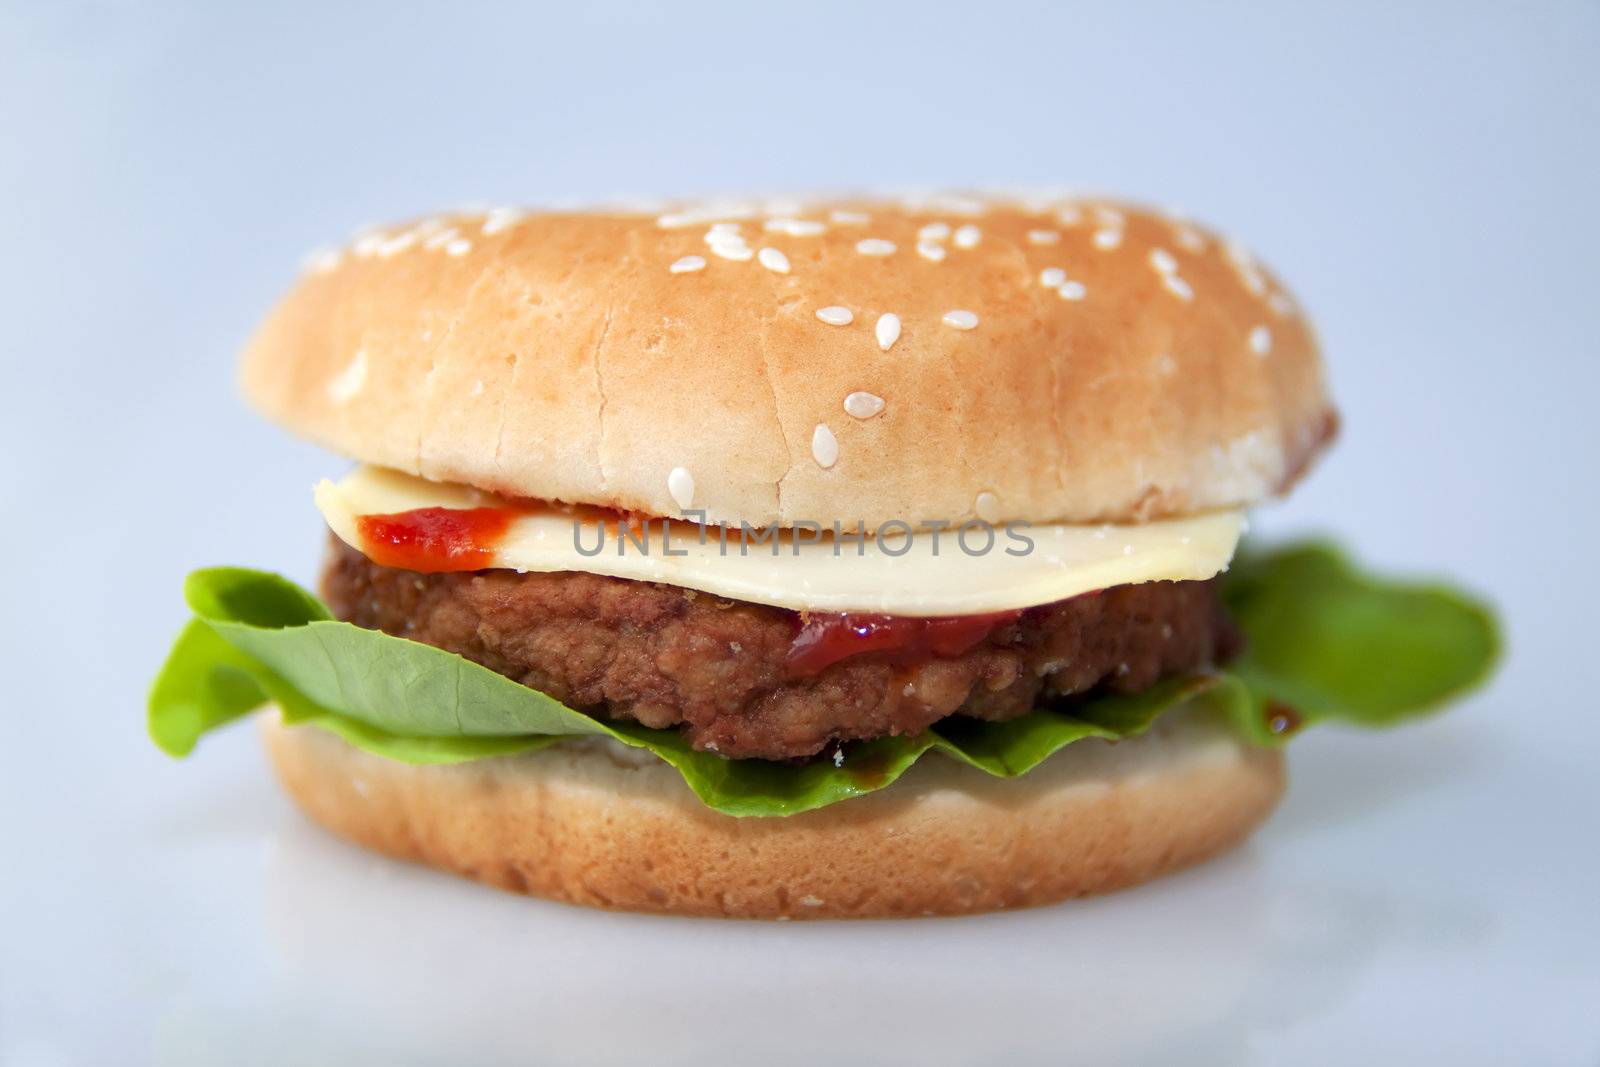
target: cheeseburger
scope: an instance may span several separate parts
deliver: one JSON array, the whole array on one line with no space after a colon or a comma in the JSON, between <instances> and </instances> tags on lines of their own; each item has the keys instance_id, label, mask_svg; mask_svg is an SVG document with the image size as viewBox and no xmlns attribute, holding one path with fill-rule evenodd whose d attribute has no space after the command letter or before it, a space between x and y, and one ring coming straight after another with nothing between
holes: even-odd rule
<instances>
[{"instance_id":1,"label":"cheeseburger","mask_svg":"<svg viewBox=\"0 0 1600 1067\"><path fill-rule=\"evenodd\" d=\"M217 567L192 573L184 590L193 615L151 691L149 731L164 751L186 755L205 732L262 707L265 744L282 785L310 818L355 843L510 889L586 905L662 912L773 918L938 915L1035 905L1139 883L1235 846L1265 818L1284 789L1283 741L1321 718L1380 726L1433 707L1482 678L1498 642L1484 606L1445 588L1372 579L1326 543L1241 549L1247 509L1289 489L1330 444L1338 424L1311 327L1283 283L1240 246L1182 218L1092 197L1027 200L964 196L677 205L659 211L450 213L362 233L347 247L318 254L243 353L242 388L263 414L356 464L314 491L329 534L319 596L269 572Z\"/></svg>"}]
</instances>

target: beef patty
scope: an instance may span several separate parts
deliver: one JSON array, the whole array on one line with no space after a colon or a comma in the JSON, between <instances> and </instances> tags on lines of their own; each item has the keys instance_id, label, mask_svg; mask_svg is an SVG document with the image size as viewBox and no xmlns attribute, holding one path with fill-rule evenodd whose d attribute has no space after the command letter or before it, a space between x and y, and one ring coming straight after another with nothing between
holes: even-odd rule
<instances>
[{"instance_id":1,"label":"beef patty","mask_svg":"<svg viewBox=\"0 0 1600 1067\"><path fill-rule=\"evenodd\" d=\"M519 574L508 570L426 574L379 566L335 538L322 583L323 594L337 618L455 652L571 706L602 717L627 718L655 728L680 727L694 747L738 758L792 759L814 755L835 741L915 734L952 713L998 721L1022 715L1042 703L1060 706L1089 691L1138 692L1169 676L1200 671L1233 656L1239 639L1221 606L1215 580L1124 585L1007 615L966 651L949 656L927 651L911 658L867 652L840 660L802 677L788 667L791 645L802 627L802 613L662 585L577 572Z\"/></svg>"}]
</instances>

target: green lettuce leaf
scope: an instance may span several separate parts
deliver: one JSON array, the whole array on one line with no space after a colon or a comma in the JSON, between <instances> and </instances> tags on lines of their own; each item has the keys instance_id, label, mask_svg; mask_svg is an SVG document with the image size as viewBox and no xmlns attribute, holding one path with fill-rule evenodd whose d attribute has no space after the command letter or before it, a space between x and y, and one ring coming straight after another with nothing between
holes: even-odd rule
<instances>
[{"instance_id":1,"label":"green lettuce leaf","mask_svg":"<svg viewBox=\"0 0 1600 1067\"><path fill-rule=\"evenodd\" d=\"M1301 724L1330 719L1368 727L1391 726L1438 708L1486 680L1498 660L1502 643L1493 613L1484 603L1442 584L1380 580L1361 573L1331 544L1309 541L1267 553L1245 550L1235 559L1223 585L1224 602L1249 641L1246 652L1228 667L1240 684L1227 698L1238 722L1258 741L1271 734L1272 720L1285 712Z\"/></svg>"},{"instance_id":2,"label":"green lettuce leaf","mask_svg":"<svg viewBox=\"0 0 1600 1067\"><path fill-rule=\"evenodd\" d=\"M278 575L233 567L198 570L185 583L185 598L196 617L181 632L149 695L149 733L157 745L172 756L188 755L202 735L272 700L287 722L316 725L371 753L411 763L449 763L528 751L572 737L604 737L651 752L673 766L707 806L734 816L778 816L809 810L885 787L931 749L997 776L1022 775L1066 745L1090 737L1114 740L1138 736L1165 710L1191 699L1208 699L1254 743L1279 744L1292 724L1330 718L1383 726L1435 705L1484 678L1499 645L1492 618L1484 606L1442 587L1381 583L1359 575L1327 545L1302 545L1268 555L1243 557L1226 584L1227 598L1250 642L1250 651L1228 671L1166 681L1139 695L1082 698L1067 711L1043 709L1003 724L953 718L920 735L846 745L839 758L792 763L729 759L692 749L677 732L598 720L450 652L334 620L316 597Z\"/></svg>"}]
</instances>

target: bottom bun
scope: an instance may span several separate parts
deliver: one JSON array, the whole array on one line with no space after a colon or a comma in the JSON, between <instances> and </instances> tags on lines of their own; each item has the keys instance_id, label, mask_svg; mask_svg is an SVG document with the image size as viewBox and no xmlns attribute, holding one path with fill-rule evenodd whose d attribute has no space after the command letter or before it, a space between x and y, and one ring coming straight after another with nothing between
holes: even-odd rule
<instances>
[{"instance_id":1,"label":"bottom bun","mask_svg":"<svg viewBox=\"0 0 1600 1067\"><path fill-rule=\"evenodd\" d=\"M309 817L341 836L390 855L434 865L502 888L589 906L678 914L762 918L888 917L961 914L1029 906L1130 886L1208 858L1240 842L1272 809L1284 789L1281 752L1245 745L1207 710L1196 706L1169 711L1146 735L1122 742L1080 741L1020 778L1000 779L936 754L925 756L893 785L870 795L786 818L733 818L705 808L668 764L608 740L574 740L522 755L440 766L415 766L373 756L314 726L284 726L276 714L266 717L265 740L281 782Z\"/></svg>"}]
</instances>

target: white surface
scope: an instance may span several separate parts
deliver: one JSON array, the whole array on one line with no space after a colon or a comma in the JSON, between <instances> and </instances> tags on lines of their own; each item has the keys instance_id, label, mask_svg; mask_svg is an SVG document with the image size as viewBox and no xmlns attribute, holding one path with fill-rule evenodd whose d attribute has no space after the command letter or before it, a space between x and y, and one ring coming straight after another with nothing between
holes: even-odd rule
<instances>
[{"instance_id":1,"label":"white surface","mask_svg":"<svg viewBox=\"0 0 1600 1067\"><path fill-rule=\"evenodd\" d=\"M637 4L587 14L380 5L330 16L313 4L127 12L40 4L0 8L0 294L4 315L5 691L0 700L0 1063L640 1062L1454 1063L1594 1064L1600 1055L1594 578L1597 331L1600 12L1591 4L1548 4L1517 13L1461 4L1151 10L979 4L658 10ZM168 762L141 737L141 693L182 615L177 581L191 565L234 561L310 576L323 536L306 493L331 462L245 413L230 392L232 351L305 250L371 220L455 202L820 185L1066 181L1175 202L1234 229L1290 278L1321 326L1347 428L1339 452L1267 526L1331 527L1382 564L1469 576L1504 606L1513 650L1495 686L1440 720L1389 736L1319 733L1296 742L1289 801L1252 845L1203 869L1124 895L1026 914L892 925L734 925L612 916L523 901L349 851L302 824L273 790L247 729L215 738L187 763Z\"/></svg>"}]
</instances>

